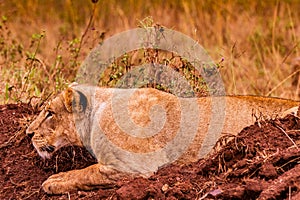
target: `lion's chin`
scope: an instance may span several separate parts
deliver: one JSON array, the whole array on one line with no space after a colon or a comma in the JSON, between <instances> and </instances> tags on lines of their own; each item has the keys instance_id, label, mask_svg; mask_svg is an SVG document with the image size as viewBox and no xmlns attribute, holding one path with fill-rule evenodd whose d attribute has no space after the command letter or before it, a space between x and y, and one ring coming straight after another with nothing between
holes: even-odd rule
<instances>
[{"instance_id":1,"label":"lion's chin","mask_svg":"<svg viewBox=\"0 0 300 200\"><path fill-rule=\"evenodd\" d=\"M43 146L41 147L37 146L33 141L33 145L34 147L37 151L40 157L42 157L44 159L50 159L52 156L52 154L55 150L55 146L50 145L48 146Z\"/></svg>"},{"instance_id":2,"label":"lion's chin","mask_svg":"<svg viewBox=\"0 0 300 200\"><path fill-rule=\"evenodd\" d=\"M45 151L38 151L39 156L44 159L50 159L52 156L53 155Z\"/></svg>"}]
</instances>

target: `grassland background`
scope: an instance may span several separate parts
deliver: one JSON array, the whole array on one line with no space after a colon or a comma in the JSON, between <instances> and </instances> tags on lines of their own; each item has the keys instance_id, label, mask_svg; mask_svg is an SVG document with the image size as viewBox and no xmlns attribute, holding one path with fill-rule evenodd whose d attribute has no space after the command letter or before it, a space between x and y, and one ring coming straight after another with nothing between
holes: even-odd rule
<instances>
[{"instance_id":1,"label":"grassland background","mask_svg":"<svg viewBox=\"0 0 300 200\"><path fill-rule=\"evenodd\" d=\"M202 0L188 1L168 0L158 1L126 0L122 1L112 0L101 0L95 5L91 1L67 0L0 0L0 104L20 100L24 101L33 96L46 96L53 92L57 92L64 88L66 84L73 81L78 68L91 49L97 45L104 39L122 31L134 28L153 20L152 24L158 24L183 33L198 41L208 52L215 62L221 66L220 71L226 87L227 94L245 94L274 96L295 99L299 99L299 83L291 83L297 78L296 69L293 64L299 56L300 40L300 0L264 1L254 1L226 0L222 1ZM95 10L92 22L84 38L83 36L94 8Z\"/></svg>"}]
</instances>

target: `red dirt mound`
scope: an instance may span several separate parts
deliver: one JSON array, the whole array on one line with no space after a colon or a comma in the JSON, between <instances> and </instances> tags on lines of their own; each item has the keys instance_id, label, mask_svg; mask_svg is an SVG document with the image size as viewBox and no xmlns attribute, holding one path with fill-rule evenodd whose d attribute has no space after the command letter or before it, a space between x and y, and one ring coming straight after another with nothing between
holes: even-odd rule
<instances>
[{"instance_id":1,"label":"red dirt mound","mask_svg":"<svg viewBox=\"0 0 300 200\"><path fill-rule=\"evenodd\" d=\"M246 128L236 137L229 136L222 138L219 142L221 150L214 152L207 158L191 164L182 166L170 165L160 169L156 174L147 179L143 178L137 178L133 180L121 180L116 188L110 189L101 189L87 192L81 191L59 196L53 196L45 194L40 187L43 181L52 174L73 169L83 168L96 162L94 158L84 149L79 147L66 147L57 152L50 160L44 160L39 157L31 144L30 139L24 132L27 126L37 113L29 106L25 104L0 105L0 159L1 163L0 180L1 187L0 192L0 199L296 199L300 199L300 119L290 115L283 119L278 119L266 122L261 122Z\"/></svg>"}]
</instances>

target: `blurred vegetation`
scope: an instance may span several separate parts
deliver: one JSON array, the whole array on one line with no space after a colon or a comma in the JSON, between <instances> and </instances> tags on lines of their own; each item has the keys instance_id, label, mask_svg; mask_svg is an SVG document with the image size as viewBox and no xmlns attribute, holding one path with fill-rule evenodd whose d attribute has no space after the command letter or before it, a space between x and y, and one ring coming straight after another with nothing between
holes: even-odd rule
<instances>
[{"instance_id":1,"label":"blurred vegetation","mask_svg":"<svg viewBox=\"0 0 300 200\"><path fill-rule=\"evenodd\" d=\"M185 1L174 0L154 1L131 0L119 1L113 0L107 1L101 0L94 5L92 1L50 0L46 1L38 0L0 0L0 104L15 101L25 101L34 96L45 98L65 88L68 83L74 81L77 70L82 62L91 50L105 39L117 33L140 26L144 19L151 19L154 26L158 24L183 33L191 37L197 41L206 49L218 66L226 87L227 94L246 94L276 96L287 98L299 99L299 82L295 81L299 75L297 65L299 55L300 37L300 0L254 1L226 0L220 1L205 0ZM132 66L131 59L119 58L111 67L111 71L106 72L101 85L113 86L117 79L121 78L127 66ZM181 63L180 67L188 71L185 77L192 81L200 95L205 95L205 88L200 77L195 74L188 63ZM150 58L156 55L151 53ZM162 55L160 62L164 60ZM178 59L174 55L174 60ZM154 87L164 87L158 85Z\"/></svg>"}]
</instances>

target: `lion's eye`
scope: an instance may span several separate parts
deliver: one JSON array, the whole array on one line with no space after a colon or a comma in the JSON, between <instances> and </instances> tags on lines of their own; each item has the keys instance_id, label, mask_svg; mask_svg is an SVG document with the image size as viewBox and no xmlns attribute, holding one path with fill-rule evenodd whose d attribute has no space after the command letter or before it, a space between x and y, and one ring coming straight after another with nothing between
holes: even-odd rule
<instances>
[{"instance_id":1,"label":"lion's eye","mask_svg":"<svg viewBox=\"0 0 300 200\"><path fill-rule=\"evenodd\" d=\"M46 115L46 118L49 118L53 116L54 112L50 111L48 111Z\"/></svg>"}]
</instances>

